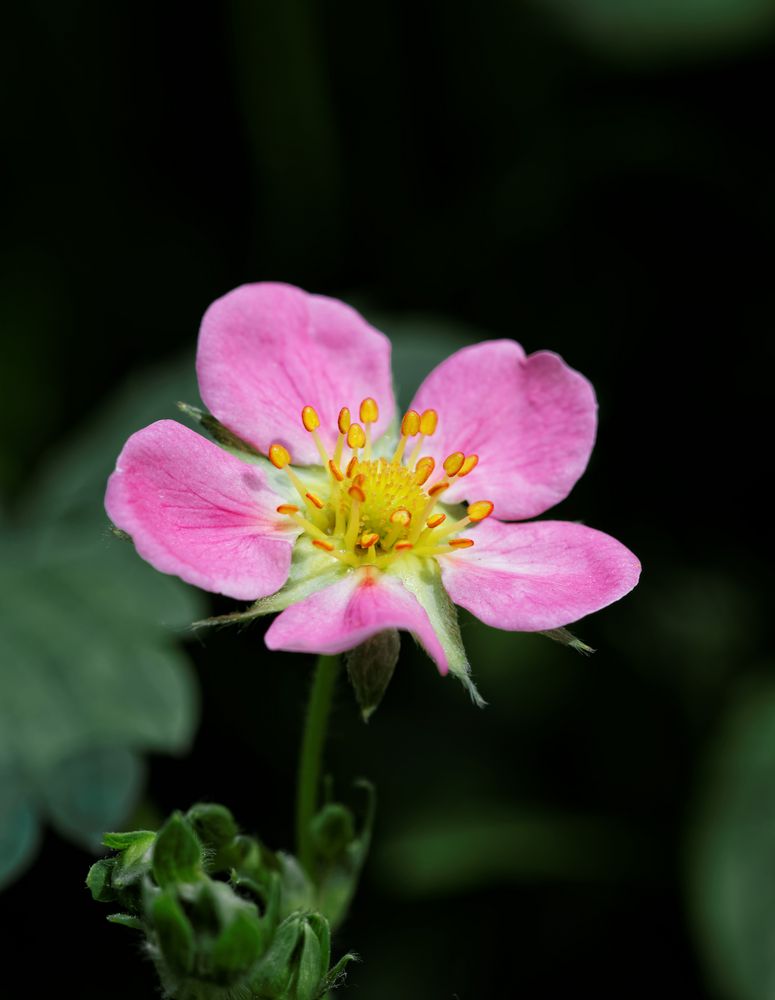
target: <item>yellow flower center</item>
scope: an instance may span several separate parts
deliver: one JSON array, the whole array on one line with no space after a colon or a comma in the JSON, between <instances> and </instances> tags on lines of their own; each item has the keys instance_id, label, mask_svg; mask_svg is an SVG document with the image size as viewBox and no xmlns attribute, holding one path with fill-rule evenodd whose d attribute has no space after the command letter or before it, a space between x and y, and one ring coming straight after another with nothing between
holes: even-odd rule
<instances>
[{"instance_id":1,"label":"yellow flower center","mask_svg":"<svg viewBox=\"0 0 775 1000\"><path fill-rule=\"evenodd\" d=\"M432 457L420 455L424 440L435 432L438 421L436 410L408 411L402 419L400 439L392 457L372 458L371 426L379 419L377 401L369 397L361 403L359 413L361 424L351 422L348 408L341 409L338 420L338 436L333 456L329 456L317 432L321 420L312 406L302 408L302 424L312 436L327 474L327 489L310 490L291 465L291 456L285 447L275 443L269 450L269 458L278 469L284 469L304 505L282 504L276 509L296 522L310 538L313 545L350 566L368 563L383 569L408 552L418 556L436 557L474 545L473 539L458 534L470 524L484 519L492 513L493 503L485 500L468 505L466 516L450 522L445 514L434 510L454 479L468 475L478 463L478 456L457 451L450 454L438 470ZM407 457L407 443L416 438Z\"/></svg>"}]
</instances>

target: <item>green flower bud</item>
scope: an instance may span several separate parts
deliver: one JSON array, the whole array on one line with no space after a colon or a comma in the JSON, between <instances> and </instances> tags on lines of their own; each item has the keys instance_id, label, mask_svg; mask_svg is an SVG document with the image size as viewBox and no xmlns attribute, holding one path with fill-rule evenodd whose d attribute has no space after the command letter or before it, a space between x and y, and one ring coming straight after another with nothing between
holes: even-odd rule
<instances>
[{"instance_id":1,"label":"green flower bud","mask_svg":"<svg viewBox=\"0 0 775 1000\"><path fill-rule=\"evenodd\" d=\"M297 914L293 914L284 920L277 930L271 945L254 976L251 977L250 987L264 1000L284 1000L294 972L293 957L302 934L302 918Z\"/></svg>"},{"instance_id":2,"label":"green flower bud","mask_svg":"<svg viewBox=\"0 0 775 1000\"><path fill-rule=\"evenodd\" d=\"M338 857L355 838L355 822L352 812L342 804L336 803L329 803L323 807L313 819L311 825L311 835L316 853L326 861L331 861Z\"/></svg>"},{"instance_id":3,"label":"green flower bud","mask_svg":"<svg viewBox=\"0 0 775 1000\"><path fill-rule=\"evenodd\" d=\"M92 865L87 876L86 883L95 901L110 902L116 899L117 895L111 884L111 878L115 860L111 859L101 859Z\"/></svg>"},{"instance_id":4,"label":"green flower bud","mask_svg":"<svg viewBox=\"0 0 775 1000\"><path fill-rule=\"evenodd\" d=\"M151 849L157 835L150 831L134 831L127 833L108 833L103 838L103 844L120 852L116 858L111 880L112 887L123 896L129 888L137 889L143 877L151 870Z\"/></svg>"},{"instance_id":5,"label":"green flower bud","mask_svg":"<svg viewBox=\"0 0 775 1000\"><path fill-rule=\"evenodd\" d=\"M202 876L202 847L190 824L186 820L181 813L175 812L158 834L153 852L153 875L157 884L163 888L174 883L194 881Z\"/></svg>"},{"instance_id":6,"label":"green flower bud","mask_svg":"<svg viewBox=\"0 0 775 1000\"><path fill-rule=\"evenodd\" d=\"M262 952L264 943L264 933L256 913L243 908L234 917L217 938L212 949L210 960L214 980L225 985L231 985L244 977L256 962Z\"/></svg>"},{"instance_id":7,"label":"green flower bud","mask_svg":"<svg viewBox=\"0 0 775 1000\"><path fill-rule=\"evenodd\" d=\"M205 848L212 851L217 852L232 842L239 832L238 827L230 811L221 805L212 803L198 803L188 810L186 817Z\"/></svg>"},{"instance_id":8,"label":"green flower bud","mask_svg":"<svg viewBox=\"0 0 775 1000\"><path fill-rule=\"evenodd\" d=\"M294 1000L315 1000L320 994L320 988L327 972L327 962L325 968L321 968L321 952L320 943L317 936L309 923L305 921L302 928L301 947L295 981Z\"/></svg>"}]
</instances>

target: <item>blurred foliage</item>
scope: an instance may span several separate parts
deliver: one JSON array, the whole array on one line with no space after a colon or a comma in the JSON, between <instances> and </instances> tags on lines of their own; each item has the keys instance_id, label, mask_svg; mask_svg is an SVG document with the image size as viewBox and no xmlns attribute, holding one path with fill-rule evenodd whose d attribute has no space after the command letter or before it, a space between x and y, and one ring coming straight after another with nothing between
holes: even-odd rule
<instances>
[{"instance_id":1,"label":"blurred foliage","mask_svg":"<svg viewBox=\"0 0 775 1000\"><path fill-rule=\"evenodd\" d=\"M717 994L744 1000L769 1000L775 993L775 686L769 681L749 682L730 704L715 739L710 746L697 801L693 827L686 847L690 882L690 901L711 982L717 984Z\"/></svg>"},{"instance_id":2,"label":"blurred foliage","mask_svg":"<svg viewBox=\"0 0 775 1000\"><path fill-rule=\"evenodd\" d=\"M106 481L126 437L151 419L171 410L180 393L191 395L190 365L173 365L143 378L141 392L135 379L84 430L59 449L42 467L36 484L19 503L19 512L0 538L0 813L4 817L0 842L0 884L13 880L34 857L42 821L50 821L62 835L94 848L104 829L126 821L144 786L143 752L182 753L190 744L198 716L198 697L190 669L170 630L183 630L202 613L202 600L194 590L142 563L130 545L111 536L102 503Z\"/></svg>"},{"instance_id":3,"label":"blurred foliage","mask_svg":"<svg viewBox=\"0 0 775 1000\"><path fill-rule=\"evenodd\" d=\"M658 55L677 51L681 52L725 49L745 41L755 40L775 27L775 3L771 0L533 0L554 10L564 18L584 37L613 51L633 55Z\"/></svg>"}]
</instances>

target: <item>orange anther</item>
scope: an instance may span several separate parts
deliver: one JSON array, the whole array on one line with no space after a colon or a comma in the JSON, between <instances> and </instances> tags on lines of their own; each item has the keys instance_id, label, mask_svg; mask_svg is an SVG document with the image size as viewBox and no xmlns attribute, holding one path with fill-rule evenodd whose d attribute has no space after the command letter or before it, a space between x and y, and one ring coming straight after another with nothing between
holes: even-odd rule
<instances>
[{"instance_id":1,"label":"orange anther","mask_svg":"<svg viewBox=\"0 0 775 1000\"><path fill-rule=\"evenodd\" d=\"M437 496L448 488L450 484L446 481L442 481L437 483L428 490L428 496L433 497Z\"/></svg>"},{"instance_id":2,"label":"orange anther","mask_svg":"<svg viewBox=\"0 0 775 1000\"><path fill-rule=\"evenodd\" d=\"M469 538L454 538L449 541L448 545L452 548L465 548L470 547L474 545L474 540Z\"/></svg>"},{"instance_id":3,"label":"orange anther","mask_svg":"<svg viewBox=\"0 0 775 1000\"><path fill-rule=\"evenodd\" d=\"M428 528L432 529L437 527L443 523L446 519L446 514L442 513L438 513L427 520L426 524Z\"/></svg>"},{"instance_id":4,"label":"orange anther","mask_svg":"<svg viewBox=\"0 0 775 1000\"><path fill-rule=\"evenodd\" d=\"M351 422L349 409L347 407L343 407L339 412L338 421L338 428L340 433L346 434Z\"/></svg>"},{"instance_id":5,"label":"orange anther","mask_svg":"<svg viewBox=\"0 0 775 1000\"><path fill-rule=\"evenodd\" d=\"M358 449L364 446L366 439L365 433L362 427L358 424L351 424L347 432L347 442L348 446L354 449Z\"/></svg>"},{"instance_id":6,"label":"orange anther","mask_svg":"<svg viewBox=\"0 0 775 1000\"><path fill-rule=\"evenodd\" d=\"M269 450L269 459L276 468L281 469L290 464L291 460L290 454L286 448L279 444L273 444Z\"/></svg>"},{"instance_id":7,"label":"orange anther","mask_svg":"<svg viewBox=\"0 0 775 1000\"><path fill-rule=\"evenodd\" d=\"M478 464L479 458L477 454L471 454L466 457L458 473L458 477L463 477L469 474L476 466Z\"/></svg>"},{"instance_id":8,"label":"orange anther","mask_svg":"<svg viewBox=\"0 0 775 1000\"><path fill-rule=\"evenodd\" d=\"M315 507L322 510L325 505L324 501L320 499L317 495L311 492L306 492L306 497Z\"/></svg>"},{"instance_id":9,"label":"orange anther","mask_svg":"<svg viewBox=\"0 0 775 1000\"><path fill-rule=\"evenodd\" d=\"M313 539L312 544L316 547L324 551L330 552L334 551L335 546L331 543L318 539Z\"/></svg>"},{"instance_id":10,"label":"orange anther","mask_svg":"<svg viewBox=\"0 0 775 1000\"><path fill-rule=\"evenodd\" d=\"M377 422L379 414L378 406L375 400L370 397L366 397L361 403L359 412L360 420L364 423L369 424Z\"/></svg>"},{"instance_id":11,"label":"orange anther","mask_svg":"<svg viewBox=\"0 0 775 1000\"><path fill-rule=\"evenodd\" d=\"M294 514L299 512L299 508L292 504L280 504L276 509L278 513L287 515Z\"/></svg>"},{"instance_id":12,"label":"orange anther","mask_svg":"<svg viewBox=\"0 0 775 1000\"><path fill-rule=\"evenodd\" d=\"M438 422L438 415L436 411L432 409L428 409L423 412L420 418L420 432L424 435L429 436L434 433Z\"/></svg>"},{"instance_id":13,"label":"orange anther","mask_svg":"<svg viewBox=\"0 0 775 1000\"><path fill-rule=\"evenodd\" d=\"M375 545L379 541L380 537L378 533L374 532L365 532L361 537L359 544L361 548L367 549Z\"/></svg>"},{"instance_id":14,"label":"orange anther","mask_svg":"<svg viewBox=\"0 0 775 1000\"><path fill-rule=\"evenodd\" d=\"M411 523L412 517L411 513L406 507L399 507L391 514L389 519L392 524L398 524L406 527Z\"/></svg>"},{"instance_id":15,"label":"orange anther","mask_svg":"<svg viewBox=\"0 0 775 1000\"><path fill-rule=\"evenodd\" d=\"M305 428L309 432L311 432L320 426L320 419L315 409L309 405L305 405L302 410L302 422Z\"/></svg>"},{"instance_id":16,"label":"orange anther","mask_svg":"<svg viewBox=\"0 0 775 1000\"><path fill-rule=\"evenodd\" d=\"M435 466L435 462L432 457L426 456L419 460L415 468L415 480L419 485L423 485L431 475Z\"/></svg>"},{"instance_id":17,"label":"orange anther","mask_svg":"<svg viewBox=\"0 0 775 1000\"><path fill-rule=\"evenodd\" d=\"M413 548L413 543L404 540L397 542L394 546L394 550L402 551L405 550L409 550Z\"/></svg>"},{"instance_id":18,"label":"orange anther","mask_svg":"<svg viewBox=\"0 0 775 1000\"><path fill-rule=\"evenodd\" d=\"M419 414L413 410L409 410L402 419L401 426L401 432L403 436L410 437L417 435L420 429L420 425L421 419Z\"/></svg>"},{"instance_id":19,"label":"orange anther","mask_svg":"<svg viewBox=\"0 0 775 1000\"><path fill-rule=\"evenodd\" d=\"M365 494L361 487L356 485L352 485L348 490L349 496L355 501L362 503L365 501Z\"/></svg>"},{"instance_id":20,"label":"orange anther","mask_svg":"<svg viewBox=\"0 0 775 1000\"><path fill-rule=\"evenodd\" d=\"M348 463L346 470L346 476L350 479L352 476L354 471L358 464L358 460L356 456L353 456Z\"/></svg>"},{"instance_id":21,"label":"orange anther","mask_svg":"<svg viewBox=\"0 0 775 1000\"><path fill-rule=\"evenodd\" d=\"M328 466L331 473L336 480L340 482L344 480L344 475L341 471L339 467L333 460L329 460Z\"/></svg>"},{"instance_id":22,"label":"orange anther","mask_svg":"<svg viewBox=\"0 0 775 1000\"><path fill-rule=\"evenodd\" d=\"M443 464L445 470L448 476L452 477L456 476L464 464L465 456L463 452L459 451L450 454L445 460Z\"/></svg>"},{"instance_id":23,"label":"orange anther","mask_svg":"<svg viewBox=\"0 0 775 1000\"><path fill-rule=\"evenodd\" d=\"M483 520L492 514L494 507L493 503L489 501L478 501L469 505L467 509L467 517L473 522L478 522Z\"/></svg>"}]
</instances>

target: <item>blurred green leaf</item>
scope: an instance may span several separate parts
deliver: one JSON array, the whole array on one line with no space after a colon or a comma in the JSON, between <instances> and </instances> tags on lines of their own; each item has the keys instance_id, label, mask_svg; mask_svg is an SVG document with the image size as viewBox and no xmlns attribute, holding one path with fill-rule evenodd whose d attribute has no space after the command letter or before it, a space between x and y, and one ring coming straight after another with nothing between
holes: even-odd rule
<instances>
[{"instance_id":1,"label":"blurred green leaf","mask_svg":"<svg viewBox=\"0 0 775 1000\"><path fill-rule=\"evenodd\" d=\"M754 39L775 23L775 4L770 0L542 0L543 4L567 19L572 27L585 38L614 50L643 54L725 47Z\"/></svg>"},{"instance_id":2,"label":"blurred green leaf","mask_svg":"<svg viewBox=\"0 0 775 1000\"><path fill-rule=\"evenodd\" d=\"M103 506L104 486L128 435L157 418L176 415L176 401L182 394L196 400L190 358L144 376L137 376L75 439L64 445L40 472L35 489L22 504L19 531L6 524L0 538L0 767L8 777L3 787L15 789L13 803L3 803L4 828L0 840L0 883L18 874L35 853L39 816L48 818L62 834L84 845L97 847L103 830L122 825L140 797L143 781L142 752L183 752L191 742L198 713L197 692L185 657L176 647L170 629L184 629L203 614L201 594L171 577L157 573L137 556L132 546L111 536Z\"/></svg>"},{"instance_id":3,"label":"blurred green leaf","mask_svg":"<svg viewBox=\"0 0 775 1000\"><path fill-rule=\"evenodd\" d=\"M696 927L710 982L720 984L719 994L744 1000L769 1000L775 993L775 687L770 684L747 690L733 704L710 753L688 853L692 905Z\"/></svg>"}]
</instances>

